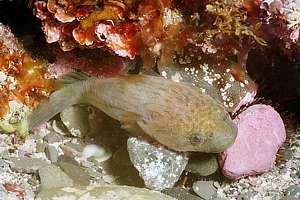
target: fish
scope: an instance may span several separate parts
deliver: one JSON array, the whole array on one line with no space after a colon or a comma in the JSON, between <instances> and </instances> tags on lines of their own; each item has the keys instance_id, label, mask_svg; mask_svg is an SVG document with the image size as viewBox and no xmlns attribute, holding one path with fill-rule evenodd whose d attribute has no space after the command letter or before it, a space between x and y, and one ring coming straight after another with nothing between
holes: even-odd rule
<instances>
[{"instance_id":1,"label":"fish","mask_svg":"<svg viewBox=\"0 0 300 200\"><path fill-rule=\"evenodd\" d=\"M237 134L237 128L226 111L223 105L207 95L202 93L200 89L188 83L182 82L176 82L157 76L137 74L130 74L109 78L102 78L84 77L74 73L64 80L64 86L52 93L46 101L42 102L34 109L29 117L29 129L31 130L49 120L57 114L68 107L77 104L86 104L94 106L109 116L119 121L123 129L136 136L148 138L172 150L182 152L200 152L215 153L222 152L233 144Z\"/></svg>"}]
</instances>

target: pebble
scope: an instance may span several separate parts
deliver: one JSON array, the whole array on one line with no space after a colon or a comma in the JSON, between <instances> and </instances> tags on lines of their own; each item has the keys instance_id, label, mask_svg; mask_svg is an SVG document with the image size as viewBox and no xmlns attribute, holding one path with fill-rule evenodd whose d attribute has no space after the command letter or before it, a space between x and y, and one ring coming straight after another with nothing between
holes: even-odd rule
<instances>
[{"instance_id":1,"label":"pebble","mask_svg":"<svg viewBox=\"0 0 300 200\"><path fill-rule=\"evenodd\" d=\"M217 155L213 154L198 153L194 153L190 159L186 167L186 170L190 172L195 173L201 176L208 176L214 173L218 170L219 167L218 162Z\"/></svg>"},{"instance_id":2,"label":"pebble","mask_svg":"<svg viewBox=\"0 0 300 200\"><path fill-rule=\"evenodd\" d=\"M63 171L74 181L74 185L77 186L84 186L89 185L90 181L90 176L86 170L85 170L81 167L77 165L71 164L73 163L63 162L59 162L58 164Z\"/></svg>"},{"instance_id":3,"label":"pebble","mask_svg":"<svg viewBox=\"0 0 300 200\"><path fill-rule=\"evenodd\" d=\"M64 136L69 134L69 132L67 128L65 126L61 120L54 119L56 120L53 120L52 124L52 128L55 132L61 134L59 135L64 135Z\"/></svg>"},{"instance_id":4,"label":"pebble","mask_svg":"<svg viewBox=\"0 0 300 200\"><path fill-rule=\"evenodd\" d=\"M102 176L102 173L98 172L96 169L92 168L85 168L85 170L89 175L90 177L94 178L98 178Z\"/></svg>"},{"instance_id":5,"label":"pebble","mask_svg":"<svg viewBox=\"0 0 300 200\"><path fill-rule=\"evenodd\" d=\"M58 161L58 152L55 146L51 145L47 145L45 151L45 153L48 159L53 163L54 163Z\"/></svg>"},{"instance_id":6,"label":"pebble","mask_svg":"<svg viewBox=\"0 0 300 200\"><path fill-rule=\"evenodd\" d=\"M44 141L46 141L48 143L53 143L62 142L63 138L64 137L59 134L54 132L51 132L44 137Z\"/></svg>"},{"instance_id":7,"label":"pebble","mask_svg":"<svg viewBox=\"0 0 300 200\"><path fill-rule=\"evenodd\" d=\"M89 116L90 114L87 108L87 106L73 105L75 106L71 106L61 112L60 115L61 119L63 123L67 128L71 135L75 136L76 137L82 137L88 135L88 134L90 130L89 121Z\"/></svg>"},{"instance_id":8,"label":"pebble","mask_svg":"<svg viewBox=\"0 0 300 200\"><path fill-rule=\"evenodd\" d=\"M144 181L146 186L151 189L158 190L162 190L167 188L171 188L178 180L186 166L188 161L188 157L183 154L171 151L164 148L155 146L143 140L136 138L129 138L127 141L127 146L130 158L130 159Z\"/></svg>"},{"instance_id":9,"label":"pebble","mask_svg":"<svg viewBox=\"0 0 300 200\"><path fill-rule=\"evenodd\" d=\"M54 188L46 190L42 190L37 196L36 200L52 200L56 199L57 200L61 199L62 200L94 200L98 199L105 200L117 200L121 199L128 200L176 200L176 199L156 191L151 191L147 189L127 186L122 186L109 185L105 186L98 186L76 187Z\"/></svg>"},{"instance_id":10,"label":"pebble","mask_svg":"<svg viewBox=\"0 0 300 200\"><path fill-rule=\"evenodd\" d=\"M83 149L82 145L80 144L68 142L67 143L61 144L60 147L62 150L65 156L66 155L70 157L77 157L81 156Z\"/></svg>"},{"instance_id":11,"label":"pebble","mask_svg":"<svg viewBox=\"0 0 300 200\"><path fill-rule=\"evenodd\" d=\"M163 191L163 193L164 193L177 199L178 200L201 200L203 199L190 193L187 189L178 187L173 187L175 188L171 188Z\"/></svg>"},{"instance_id":12,"label":"pebble","mask_svg":"<svg viewBox=\"0 0 300 200\"><path fill-rule=\"evenodd\" d=\"M256 194L255 192L248 192L241 194L237 196L237 200L247 200L254 199Z\"/></svg>"},{"instance_id":13,"label":"pebble","mask_svg":"<svg viewBox=\"0 0 300 200\"><path fill-rule=\"evenodd\" d=\"M299 198L287 196L284 197L279 200L299 200Z\"/></svg>"},{"instance_id":14,"label":"pebble","mask_svg":"<svg viewBox=\"0 0 300 200\"><path fill-rule=\"evenodd\" d=\"M217 194L217 190L214 186L214 182L212 181L196 181L193 185L193 191L202 198L206 200L213 198Z\"/></svg>"},{"instance_id":15,"label":"pebble","mask_svg":"<svg viewBox=\"0 0 300 200\"><path fill-rule=\"evenodd\" d=\"M0 159L0 166L1 168L4 164L4 160L2 159Z\"/></svg>"},{"instance_id":16,"label":"pebble","mask_svg":"<svg viewBox=\"0 0 300 200\"><path fill-rule=\"evenodd\" d=\"M50 164L43 167L38 170L39 176L40 178L42 191L49 190L47 189L58 187L70 187L74 186L74 181L64 172L57 166L52 164Z\"/></svg>"},{"instance_id":17,"label":"pebble","mask_svg":"<svg viewBox=\"0 0 300 200\"><path fill-rule=\"evenodd\" d=\"M12 170L17 171L15 172L31 173L35 173L42 167L48 164L47 162L41 159L37 158L22 157L20 158L11 158L9 159L10 163L9 163Z\"/></svg>"},{"instance_id":18,"label":"pebble","mask_svg":"<svg viewBox=\"0 0 300 200\"><path fill-rule=\"evenodd\" d=\"M72 157L71 157L64 155L60 155L58 158L57 162L60 163L61 162L65 162L72 163L74 165L79 165L79 163Z\"/></svg>"},{"instance_id":19,"label":"pebble","mask_svg":"<svg viewBox=\"0 0 300 200\"><path fill-rule=\"evenodd\" d=\"M47 144L45 143L37 142L36 147L36 152L39 153L44 152L46 148Z\"/></svg>"},{"instance_id":20,"label":"pebble","mask_svg":"<svg viewBox=\"0 0 300 200\"><path fill-rule=\"evenodd\" d=\"M295 197L300 198L300 186L298 185L292 185L290 186L286 189L284 193L286 193L284 194L290 197Z\"/></svg>"}]
</instances>

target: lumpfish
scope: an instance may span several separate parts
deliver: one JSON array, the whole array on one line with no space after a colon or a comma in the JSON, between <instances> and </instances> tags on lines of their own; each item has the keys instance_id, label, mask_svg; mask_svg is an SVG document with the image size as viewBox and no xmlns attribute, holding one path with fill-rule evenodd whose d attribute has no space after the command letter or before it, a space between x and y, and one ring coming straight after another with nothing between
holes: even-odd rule
<instances>
[{"instance_id":1,"label":"lumpfish","mask_svg":"<svg viewBox=\"0 0 300 200\"><path fill-rule=\"evenodd\" d=\"M100 78L89 78L85 80L78 81L65 86L53 93L47 101L43 102L34 110L29 118L29 127L31 129L47 121L67 107L76 104L87 104L92 105L105 113L109 116L119 121L124 129L133 134L140 136L150 137L168 148L178 151L221 152L233 144L237 134L237 128L230 118L229 114L225 110L223 106L209 96L204 94L197 88L187 83L179 83L159 77L146 75L124 75L118 77L102 79Z\"/></svg>"}]
</instances>

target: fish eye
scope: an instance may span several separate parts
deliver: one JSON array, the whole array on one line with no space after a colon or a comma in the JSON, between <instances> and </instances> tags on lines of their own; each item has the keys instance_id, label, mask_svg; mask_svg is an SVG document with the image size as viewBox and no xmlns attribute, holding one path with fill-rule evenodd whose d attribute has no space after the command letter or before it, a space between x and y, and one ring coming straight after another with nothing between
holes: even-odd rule
<instances>
[{"instance_id":1,"label":"fish eye","mask_svg":"<svg viewBox=\"0 0 300 200\"><path fill-rule=\"evenodd\" d=\"M191 144L195 145L203 143L204 140L203 139L199 133L194 133L190 136L190 140Z\"/></svg>"}]
</instances>

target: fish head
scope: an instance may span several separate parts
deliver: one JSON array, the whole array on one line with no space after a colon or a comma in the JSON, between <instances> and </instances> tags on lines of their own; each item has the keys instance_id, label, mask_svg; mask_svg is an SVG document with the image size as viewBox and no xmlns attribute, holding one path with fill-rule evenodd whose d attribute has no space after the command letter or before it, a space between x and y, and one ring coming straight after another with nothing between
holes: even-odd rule
<instances>
[{"instance_id":1,"label":"fish head","mask_svg":"<svg viewBox=\"0 0 300 200\"><path fill-rule=\"evenodd\" d=\"M213 119L206 119L206 121L200 120L196 126L190 131L186 135L185 141L185 145L186 150L190 151L194 151L212 153L218 153L223 151L230 147L234 142L237 136L237 127L235 123L231 119L228 114L224 113L218 113L218 115L214 116Z\"/></svg>"}]
</instances>

